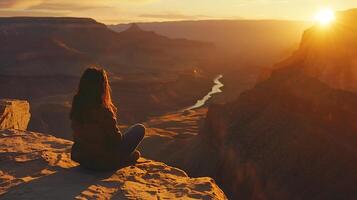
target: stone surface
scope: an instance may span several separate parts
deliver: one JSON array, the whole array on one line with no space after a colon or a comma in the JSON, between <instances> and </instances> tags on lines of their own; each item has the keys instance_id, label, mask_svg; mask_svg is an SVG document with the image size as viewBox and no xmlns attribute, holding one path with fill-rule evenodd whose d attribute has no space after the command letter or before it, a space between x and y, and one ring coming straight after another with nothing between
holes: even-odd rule
<instances>
[{"instance_id":1,"label":"stone surface","mask_svg":"<svg viewBox=\"0 0 357 200\"><path fill-rule=\"evenodd\" d=\"M51 136L38 133L16 130L2 130L0 134L0 198L3 199L226 199L225 195L222 191L211 178L190 178L183 170L168 166L163 163L141 158L136 165L130 166L120 169L115 172L95 172L86 170L79 167L78 164L70 160L70 150L72 142L67 140L61 139Z\"/></svg>"},{"instance_id":2,"label":"stone surface","mask_svg":"<svg viewBox=\"0 0 357 200\"><path fill-rule=\"evenodd\" d=\"M0 102L0 130L3 129L13 129L26 130L31 116L30 111L30 106L28 102L27 101L17 100L5 99L1 99Z\"/></svg>"}]
</instances>

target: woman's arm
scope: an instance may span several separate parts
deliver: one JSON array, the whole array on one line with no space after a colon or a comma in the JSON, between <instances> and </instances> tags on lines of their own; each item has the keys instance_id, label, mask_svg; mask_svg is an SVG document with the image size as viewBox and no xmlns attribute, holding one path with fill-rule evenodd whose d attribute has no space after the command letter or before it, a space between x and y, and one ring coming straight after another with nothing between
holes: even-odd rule
<instances>
[{"instance_id":1,"label":"woman's arm","mask_svg":"<svg viewBox=\"0 0 357 200\"><path fill-rule=\"evenodd\" d=\"M109 110L106 110L105 115L105 116L103 119L103 125L105 134L107 137L110 143L112 143L115 145L119 145L122 139L122 135L117 125L117 120Z\"/></svg>"}]
</instances>

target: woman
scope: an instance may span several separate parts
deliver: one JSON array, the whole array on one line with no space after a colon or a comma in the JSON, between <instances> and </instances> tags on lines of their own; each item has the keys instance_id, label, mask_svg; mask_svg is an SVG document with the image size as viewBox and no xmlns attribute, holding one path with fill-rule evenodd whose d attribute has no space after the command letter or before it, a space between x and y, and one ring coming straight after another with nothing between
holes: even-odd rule
<instances>
[{"instance_id":1,"label":"woman","mask_svg":"<svg viewBox=\"0 0 357 200\"><path fill-rule=\"evenodd\" d=\"M116 114L117 108L113 105L111 97L111 89L109 84L107 75L104 69L92 68L88 68L81 77L77 94L73 97L72 107L70 115L73 134L74 143L71 156L72 160L78 162L84 167L97 170L104 170L115 169L129 162L135 162L140 156L140 152L135 150L145 135L145 127L140 124L135 125L122 135L117 126Z\"/></svg>"}]
</instances>

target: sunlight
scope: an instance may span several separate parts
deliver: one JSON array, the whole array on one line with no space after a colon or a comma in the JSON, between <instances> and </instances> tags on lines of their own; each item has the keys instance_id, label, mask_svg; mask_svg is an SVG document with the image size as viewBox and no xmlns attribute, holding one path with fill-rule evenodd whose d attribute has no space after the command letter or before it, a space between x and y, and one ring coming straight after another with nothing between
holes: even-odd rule
<instances>
[{"instance_id":1,"label":"sunlight","mask_svg":"<svg viewBox=\"0 0 357 200\"><path fill-rule=\"evenodd\" d=\"M317 22L322 26L327 26L331 24L335 19L335 13L332 9L326 8L327 9L322 9L316 13L315 18L316 22Z\"/></svg>"}]
</instances>

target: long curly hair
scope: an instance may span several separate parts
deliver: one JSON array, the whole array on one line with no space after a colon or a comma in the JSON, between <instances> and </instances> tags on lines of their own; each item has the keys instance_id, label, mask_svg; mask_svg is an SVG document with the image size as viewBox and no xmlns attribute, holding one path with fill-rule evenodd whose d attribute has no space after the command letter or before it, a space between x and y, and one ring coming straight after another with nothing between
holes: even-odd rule
<instances>
[{"instance_id":1,"label":"long curly hair","mask_svg":"<svg viewBox=\"0 0 357 200\"><path fill-rule=\"evenodd\" d=\"M102 107L107 109L112 113L114 118L116 118L117 110L115 106L112 101L111 94L111 87L110 87L107 74L105 70L95 67L90 68L86 69L81 78L77 92L73 99L72 103L72 107L70 115L71 120L74 120L83 123L89 121L87 112L92 109Z\"/></svg>"}]
</instances>

